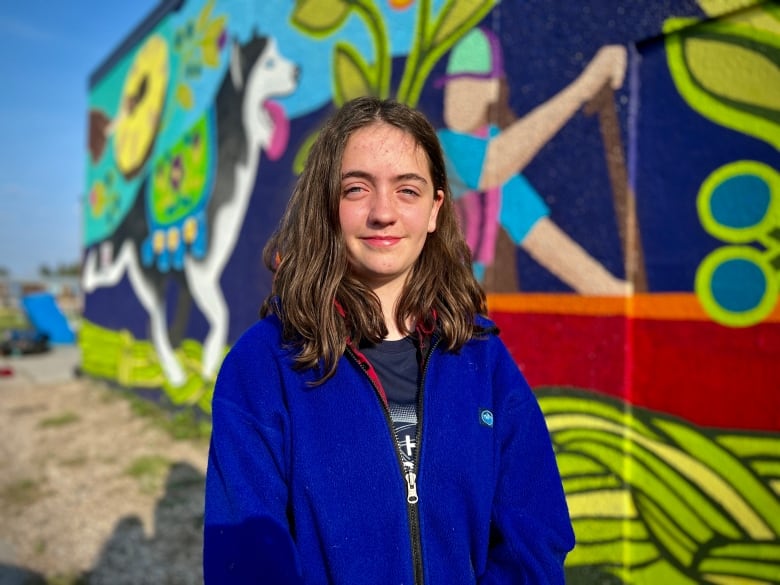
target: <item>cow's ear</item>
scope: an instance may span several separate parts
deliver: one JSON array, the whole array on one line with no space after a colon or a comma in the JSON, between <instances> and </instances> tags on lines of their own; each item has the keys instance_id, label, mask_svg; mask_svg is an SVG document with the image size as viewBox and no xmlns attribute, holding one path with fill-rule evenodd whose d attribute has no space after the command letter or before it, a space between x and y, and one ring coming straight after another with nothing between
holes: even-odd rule
<instances>
[{"instance_id":1,"label":"cow's ear","mask_svg":"<svg viewBox=\"0 0 780 585\"><path fill-rule=\"evenodd\" d=\"M231 42L230 61L230 72L231 80L235 89L240 90L243 86L244 82L243 75L243 68L241 50L239 43L234 40Z\"/></svg>"}]
</instances>

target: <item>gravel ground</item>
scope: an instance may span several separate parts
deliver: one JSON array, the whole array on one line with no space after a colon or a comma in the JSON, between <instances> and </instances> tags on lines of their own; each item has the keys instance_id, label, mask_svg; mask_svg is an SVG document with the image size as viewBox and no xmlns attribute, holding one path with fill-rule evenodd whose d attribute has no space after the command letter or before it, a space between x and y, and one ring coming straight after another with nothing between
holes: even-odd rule
<instances>
[{"instance_id":1,"label":"gravel ground","mask_svg":"<svg viewBox=\"0 0 780 585\"><path fill-rule=\"evenodd\" d=\"M69 584L156 585L202 583L201 562L203 485L207 452L207 441L177 441L148 418L134 413L129 402L104 384L73 376L79 358L76 349L59 347L41 356L0 358L0 585Z\"/></svg>"}]
</instances>

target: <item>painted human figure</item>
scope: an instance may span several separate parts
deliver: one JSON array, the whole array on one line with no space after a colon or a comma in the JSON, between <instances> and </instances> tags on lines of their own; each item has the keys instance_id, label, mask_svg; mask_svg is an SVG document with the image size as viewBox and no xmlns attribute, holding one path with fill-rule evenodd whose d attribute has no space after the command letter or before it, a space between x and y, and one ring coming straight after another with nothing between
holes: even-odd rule
<instances>
[{"instance_id":1,"label":"painted human figure","mask_svg":"<svg viewBox=\"0 0 780 585\"><path fill-rule=\"evenodd\" d=\"M506 104L507 86L501 48L497 37L489 30L475 28L462 38L450 54L446 76L438 82L444 89L444 120L447 127L438 131L447 159L451 183L465 223L464 230L474 258L474 274L483 281L486 268L493 263L499 226L506 231L514 244L520 246L535 260L577 292L592 295L625 295L631 290L628 283L614 276L549 218L549 209L542 198L521 172L565 123L608 82L614 89L622 86L626 65L626 50L620 46L604 46L575 81L521 118L516 120Z\"/></svg>"}]
</instances>

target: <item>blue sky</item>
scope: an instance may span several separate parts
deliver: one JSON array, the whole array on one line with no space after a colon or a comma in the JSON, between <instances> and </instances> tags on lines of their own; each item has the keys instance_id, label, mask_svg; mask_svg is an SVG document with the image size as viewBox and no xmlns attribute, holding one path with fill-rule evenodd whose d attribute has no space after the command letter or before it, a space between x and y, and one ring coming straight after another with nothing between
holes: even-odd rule
<instances>
[{"instance_id":1,"label":"blue sky","mask_svg":"<svg viewBox=\"0 0 780 585\"><path fill-rule=\"evenodd\" d=\"M53 267L78 261L80 257L81 233L80 200L85 190L88 77L125 37L154 9L160 0L134 0L130 2L107 2L99 0L72 0L65 2L30 0L19 2L0 0L0 184L0 266L8 269L14 278L35 277L42 263Z\"/></svg>"},{"instance_id":2,"label":"blue sky","mask_svg":"<svg viewBox=\"0 0 780 585\"><path fill-rule=\"evenodd\" d=\"M68 2L29 0L20 3L0 0L0 88L0 196L0 266L8 269L14 278L34 278L43 264L53 267L79 261L82 241L81 199L86 191L88 78L137 25L160 4L160 0L134 0L130 2L106 2L98 0L72 0ZM322 51L313 54L309 44L297 42L297 32L287 27L278 27L273 32L285 49L286 56L302 66L305 72L299 92L286 101L288 115L297 115L330 99L329 67L320 62L329 54L333 38L322 41ZM291 4L271 1L252 5L250 22L279 22L287 19ZM407 24L395 26L394 50L402 51L409 45L415 11L394 11L382 4L389 16ZM351 19L341 32L354 44L369 46L370 41L361 22ZM233 31L241 33L239 21Z\"/></svg>"}]
</instances>

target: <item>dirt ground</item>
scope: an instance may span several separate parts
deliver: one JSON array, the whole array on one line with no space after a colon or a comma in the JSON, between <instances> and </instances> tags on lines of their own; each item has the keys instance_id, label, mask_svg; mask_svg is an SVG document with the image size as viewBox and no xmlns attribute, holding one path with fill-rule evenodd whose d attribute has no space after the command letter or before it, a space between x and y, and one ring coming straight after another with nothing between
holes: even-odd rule
<instances>
[{"instance_id":1,"label":"dirt ground","mask_svg":"<svg viewBox=\"0 0 780 585\"><path fill-rule=\"evenodd\" d=\"M134 412L129 401L105 384L75 376L78 354L75 348L59 348L41 356L0 358L0 585L172 584L202 583L201 563L203 484L208 446L206 440L176 440L157 423Z\"/></svg>"}]
</instances>

